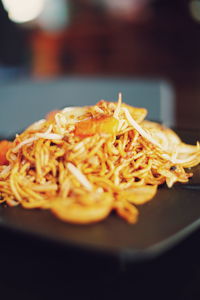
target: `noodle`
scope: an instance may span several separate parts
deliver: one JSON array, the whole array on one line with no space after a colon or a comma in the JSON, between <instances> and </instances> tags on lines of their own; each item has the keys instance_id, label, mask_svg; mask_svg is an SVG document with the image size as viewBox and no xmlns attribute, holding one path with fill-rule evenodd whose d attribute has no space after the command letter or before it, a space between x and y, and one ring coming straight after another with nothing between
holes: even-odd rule
<instances>
[{"instance_id":1,"label":"noodle","mask_svg":"<svg viewBox=\"0 0 200 300\"><path fill-rule=\"evenodd\" d=\"M172 130L153 122L144 120L147 113L146 109L132 107L123 103L121 93L119 99L117 103L102 100L94 106L82 107L68 107L54 113L50 113L47 119L43 119L31 125L21 134L16 136L6 155L7 165L0 165L0 201L12 206L20 205L27 209L39 208L51 210L59 219L67 222L83 224L100 221L104 219L113 211L130 223L136 223L139 213L138 206L149 201L155 196L158 186L164 183L170 188L177 182L186 183L193 174L186 172L185 168L190 168L200 163L200 145L186 145Z\"/></svg>"}]
</instances>

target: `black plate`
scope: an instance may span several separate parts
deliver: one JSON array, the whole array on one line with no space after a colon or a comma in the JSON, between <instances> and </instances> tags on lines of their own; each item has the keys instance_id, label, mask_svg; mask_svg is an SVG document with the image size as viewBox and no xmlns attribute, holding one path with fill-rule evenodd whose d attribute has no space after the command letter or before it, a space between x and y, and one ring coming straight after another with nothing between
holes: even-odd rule
<instances>
[{"instance_id":1,"label":"black plate","mask_svg":"<svg viewBox=\"0 0 200 300\"><path fill-rule=\"evenodd\" d=\"M63 223L57 219L48 211L33 210L31 211L20 208L10 208L0 205L0 228L15 230L15 234L22 232L32 236L39 237L44 240L53 241L68 248L84 249L88 251L95 251L113 255L134 261L146 259L162 253L196 229L200 224L200 178L197 167L194 177L188 185L177 185L171 189L164 187L159 190L155 198L151 202L140 207L140 215L138 223L134 225L129 224L113 214L101 223L85 226L78 226ZM138 81L131 79L122 80L110 79L67 79L49 82L22 82L1 86L0 101L1 112L0 117L0 134L5 138L16 132L20 132L24 127L44 116L47 111L64 106L92 104L102 98L109 99L116 99L117 91L122 91L125 99L132 105L148 107L149 117L159 120L174 114L165 108L169 101L169 107L173 107L171 100L162 98L161 88L165 90L168 96L171 95L168 85L155 81ZM181 130L181 135L185 141L193 143L200 138L200 132Z\"/></svg>"}]
</instances>

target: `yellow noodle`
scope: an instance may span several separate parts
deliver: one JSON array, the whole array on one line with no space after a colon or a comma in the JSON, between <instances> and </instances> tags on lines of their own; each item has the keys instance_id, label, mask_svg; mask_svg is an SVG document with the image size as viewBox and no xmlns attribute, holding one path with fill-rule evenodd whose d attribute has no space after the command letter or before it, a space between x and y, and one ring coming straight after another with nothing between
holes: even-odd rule
<instances>
[{"instance_id":1,"label":"yellow noodle","mask_svg":"<svg viewBox=\"0 0 200 300\"><path fill-rule=\"evenodd\" d=\"M173 131L151 122L142 120L146 114L146 110L121 104L121 97L118 103L101 101L94 106L71 109L67 108L57 114L54 120L45 120L28 128L13 141L13 146L7 153L8 166L0 166L0 188L1 202L6 202L10 207L19 204L28 209L38 208L51 210L55 215L64 221L83 224L102 220L113 210L130 223L136 223L139 212L134 203L149 201L153 196L153 192L148 198L148 191L156 191L157 186L165 182L170 187L176 182L187 182L192 173L186 173L185 168L194 166L200 163L200 150L199 143L195 146L185 145ZM131 197L125 199L133 190L146 192L145 197L141 197L135 200ZM76 129L84 125L81 137L76 133ZM118 126L111 125L117 122Z\"/></svg>"}]
</instances>

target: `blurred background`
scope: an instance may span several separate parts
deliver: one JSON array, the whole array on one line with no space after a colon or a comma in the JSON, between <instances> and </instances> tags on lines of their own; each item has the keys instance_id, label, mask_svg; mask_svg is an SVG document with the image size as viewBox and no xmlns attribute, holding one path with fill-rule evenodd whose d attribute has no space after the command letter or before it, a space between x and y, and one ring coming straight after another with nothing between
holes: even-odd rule
<instances>
[{"instance_id":1,"label":"blurred background","mask_svg":"<svg viewBox=\"0 0 200 300\"><path fill-rule=\"evenodd\" d=\"M167 83L168 88L160 91L163 104L162 110L167 113L172 125L184 128L200 128L199 116L200 106L200 0L82 0L0 0L0 102L2 87L18 83L25 85L24 80L30 82L58 81L64 78L76 77L81 78L102 78L101 84L112 78L135 81L154 80ZM116 96L119 90L122 86L116 84Z\"/></svg>"}]
</instances>

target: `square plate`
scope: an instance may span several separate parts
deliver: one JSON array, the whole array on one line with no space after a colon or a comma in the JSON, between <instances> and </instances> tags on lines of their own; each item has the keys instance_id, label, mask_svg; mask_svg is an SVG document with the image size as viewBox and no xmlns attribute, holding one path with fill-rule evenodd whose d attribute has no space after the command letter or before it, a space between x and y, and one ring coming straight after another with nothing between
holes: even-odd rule
<instances>
[{"instance_id":1,"label":"square plate","mask_svg":"<svg viewBox=\"0 0 200 300\"><path fill-rule=\"evenodd\" d=\"M105 254L117 256L127 260L136 261L149 259L164 252L197 228L200 224L200 184L199 167L196 167L194 176L189 184L181 185L177 184L171 190L166 187L161 187L153 200L139 208L140 214L138 223L134 225L128 224L113 213L104 221L96 224L83 226L64 223L57 219L48 211L34 210L25 210L20 207L12 208L0 205L0 227L13 230L17 233L24 233L61 244L65 247L74 247L91 251L101 252ZM3 92L6 99L1 106L2 115L8 115L10 110L12 110L14 121L10 122L5 120L7 127L1 124L1 128L5 128L2 133L4 137L14 133L14 125L15 131L19 131L30 123L40 118L42 114L54 108L58 108L69 104L82 105L84 101L81 102L69 100L63 101L63 95L57 98L57 102L48 101L49 89L49 84L46 84L46 89L36 83L28 87L21 85L11 86L4 87ZM157 95L157 101L159 104L159 94L160 84L154 82L150 83L140 82L131 90L132 84L128 81L125 85L126 89L130 83L129 90L133 97L137 94L138 98L142 105L148 108L152 106L154 112L150 115L155 119L157 104L147 102L145 106L145 100L148 94L148 99L152 99ZM200 131L180 130L178 132L186 143L195 143L200 137ZM72 85L81 87L79 92L83 93L85 88L87 92L87 97L86 104L92 103L92 97L89 98L88 87L87 83L78 81L76 83L71 81ZM107 86L106 93L101 81L97 81L92 93L105 91L103 96L113 94L113 90L109 92L109 85ZM73 91L69 86L69 82L66 83L70 91L70 96ZM135 92L140 90L143 85L143 92L138 94ZM43 97L42 109L40 111L40 103ZM26 99L27 94L31 94L30 98ZM114 86L112 80L110 86ZM32 91L37 87L35 93ZM96 98L93 102L100 100ZM22 110L17 109L20 106Z\"/></svg>"}]
</instances>

